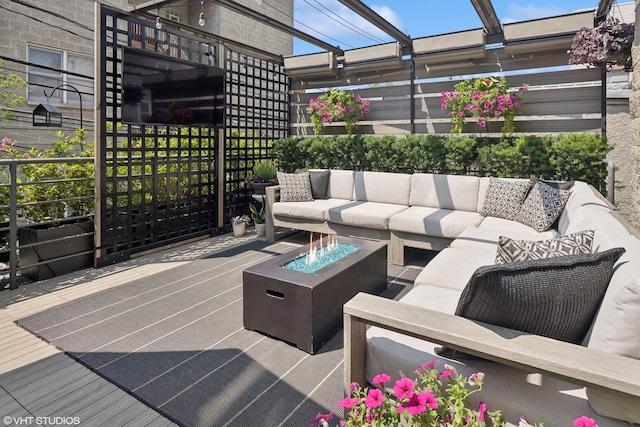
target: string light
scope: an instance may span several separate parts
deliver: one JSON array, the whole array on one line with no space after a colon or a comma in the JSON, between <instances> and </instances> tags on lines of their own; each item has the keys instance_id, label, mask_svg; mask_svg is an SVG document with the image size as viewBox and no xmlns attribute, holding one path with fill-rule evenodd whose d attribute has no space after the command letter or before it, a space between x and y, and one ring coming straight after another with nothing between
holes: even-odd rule
<instances>
[{"instance_id":1,"label":"string light","mask_svg":"<svg viewBox=\"0 0 640 427\"><path fill-rule=\"evenodd\" d=\"M161 30L163 25L162 26L162 21L159 15L156 19L156 23L155 25L156 29Z\"/></svg>"},{"instance_id":2,"label":"string light","mask_svg":"<svg viewBox=\"0 0 640 427\"><path fill-rule=\"evenodd\" d=\"M198 22L199 26L203 27L204 26L206 22L205 23L204 5L204 0L203 0L199 3L201 3L201 13L200 13Z\"/></svg>"}]
</instances>

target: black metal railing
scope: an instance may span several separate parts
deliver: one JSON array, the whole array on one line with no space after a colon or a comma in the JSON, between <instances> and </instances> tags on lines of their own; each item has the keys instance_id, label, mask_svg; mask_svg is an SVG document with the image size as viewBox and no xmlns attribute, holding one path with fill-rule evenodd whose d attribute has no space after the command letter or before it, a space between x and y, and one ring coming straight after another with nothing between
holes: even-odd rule
<instances>
[{"instance_id":1,"label":"black metal railing","mask_svg":"<svg viewBox=\"0 0 640 427\"><path fill-rule=\"evenodd\" d=\"M65 179L43 179L39 181L27 181L21 178L20 169L26 166L58 164L82 164L93 163L94 158L64 158L0 159L0 230L0 272L2 276L0 289L6 288L8 283L10 289L18 288L19 281L25 279L40 280L57 274L56 270L61 266L65 268L92 264L94 251L93 242L94 229L93 224L93 209L80 213L72 207L81 205L92 206L95 199L93 191L94 185L94 177L84 177ZM45 243L38 237L43 230L51 229L53 225L63 229L63 234L58 236L50 236ZM37 220L31 219L28 213L39 210L41 214L45 210L64 212L61 218L39 216ZM39 191L35 193L45 195L40 199L32 199L34 192L27 189L37 187L41 189L57 187L57 191ZM59 192L68 185L85 188L84 193ZM46 197L49 193L61 195L54 198ZM75 244L80 238L82 245Z\"/></svg>"}]
</instances>

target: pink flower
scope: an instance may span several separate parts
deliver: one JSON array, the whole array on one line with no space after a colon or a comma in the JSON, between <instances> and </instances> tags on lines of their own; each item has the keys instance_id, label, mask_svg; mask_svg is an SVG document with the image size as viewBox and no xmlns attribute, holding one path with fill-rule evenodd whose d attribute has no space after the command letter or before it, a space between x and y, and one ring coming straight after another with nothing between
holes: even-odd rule
<instances>
[{"instance_id":1,"label":"pink flower","mask_svg":"<svg viewBox=\"0 0 640 427\"><path fill-rule=\"evenodd\" d=\"M378 407L382 405L383 401L383 396L382 392L378 389L373 389L371 390L370 390L366 398L365 399L365 403L366 407L370 409Z\"/></svg>"},{"instance_id":2,"label":"pink flower","mask_svg":"<svg viewBox=\"0 0 640 427\"><path fill-rule=\"evenodd\" d=\"M338 406L346 409L350 409L354 406L360 403L360 399L353 398L349 397L346 397L346 398L340 401L338 401Z\"/></svg>"},{"instance_id":3,"label":"pink flower","mask_svg":"<svg viewBox=\"0 0 640 427\"><path fill-rule=\"evenodd\" d=\"M589 418L585 416L581 416L573 421L574 426L579 427L598 427L598 424L591 418Z\"/></svg>"},{"instance_id":4,"label":"pink flower","mask_svg":"<svg viewBox=\"0 0 640 427\"><path fill-rule=\"evenodd\" d=\"M468 381L470 385L479 384L477 385L481 384L484 379L485 375L484 373L480 372L472 374L469 378Z\"/></svg>"},{"instance_id":5,"label":"pink flower","mask_svg":"<svg viewBox=\"0 0 640 427\"><path fill-rule=\"evenodd\" d=\"M361 387L360 386L357 382L351 382L350 387L350 391L353 393L354 390Z\"/></svg>"},{"instance_id":6,"label":"pink flower","mask_svg":"<svg viewBox=\"0 0 640 427\"><path fill-rule=\"evenodd\" d=\"M456 114L460 117L461 117L465 114L463 112L459 112Z\"/></svg>"},{"instance_id":7,"label":"pink flower","mask_svg":"<svg viewBox=\"0 0 640 427\"><path fill-rule=\"evenodd\" d=\"M445 371L444 371L438 376L438 380L441 380L442 378L449 377L456 374L456 371L454 367L450 365L445 365ZM479 119L479 121L481 120L483 119Z\"/></svg>"},{"instance_id":8,"label":"pink flower","mask_svg":"<svg viewBox=\"0 0 640 427\"><path fill-rule=\"evenodd\" d=\"M478 118L477 124L482 127L485 127L486 126L486 122L481 117L479 120Z\"/></svg>"},{"instance_id":9,"label":"pink flower","mask_svg":"<svg viewBox=\"0 0 640 427\"><path fill-rule=\"evenodd\" d=\"M330 420L333 416L332 412L327 413L329 414L324 414L318 413L315 418L309 421L309 427L316 426L320 426L325 425L326 421Z\"/></svg>"},{"instance_id":10,"label":"pink flower","mask_svg":"<svg viewBox=\"0 0 640 427\"><path fill-rule=\"evenodd\" d=\"M432 360L428 362L421 364L421 367L425 367L430 369L434 369L437 363L441 362L440 361L436 359L437 360Z\"/></svg>"},{"instance_id":11,"label":"pink flower","mask_svg":"<svg viewBox=\"0 0 640 427\"><path fill-rule=\"evenodd\" d=\"M390 376L385 373L383 373L376 375L372 380L372 384L376 385L381 384L387 383L391 379Z\"/></svg>"},{"instance_id":12,"label":"pink flower","mask_svg":"<svg viewBox=\"0 0 640 427\"><path fill-rule=\"evenodd\" d=\"M486 405L484 402L480 402L478 410L478 421L484 422L485 421L485 417L484 416L487 410Z\"/></svg>"},{"instance_id":13,"label":"pink flower","mask_svg":"<svg viewBox=\"0 0 640 427\"><path fill-rule=\"evenodd\" d=\"M402 411L406 410L409 414L413 415L417 415L422 413L426 411L428 406L429 408L434 409L438 407L438 403L433 394L427 391L423 391L417 395L413 395L407 403L402 406Z\"/></svg>"},{"instance_id":14,"label":"pink flower","mask_svg":"<svg viewBox=\"0 0 640 427\"><path fill-rule=\"evenodd\" d=\"M393 389L395 395L400 399L410 398L413 394L414 386L413 382L408 378L402 378L396 381Z\"/></svg>"}]
</instances>

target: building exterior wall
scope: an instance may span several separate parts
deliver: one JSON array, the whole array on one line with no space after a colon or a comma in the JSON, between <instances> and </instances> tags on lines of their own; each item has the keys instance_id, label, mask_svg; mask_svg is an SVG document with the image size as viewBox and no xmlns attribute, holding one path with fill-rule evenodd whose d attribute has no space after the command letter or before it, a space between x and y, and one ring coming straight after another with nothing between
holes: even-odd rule
<instances>
[{"instance_id":1,"label":"building exterior wall","mask_svg":"<svg viewBox=\"0 0 640 427\"><path fill-rule=\"evenodd\" d=\"M629 184L630 189L631 219L632 224L640 229L640 73L634 71L632 83L633 92L630 98L630 111L632 138L630 156L632 160L630 181ZM640 70L640 29L637 24L640 22L640 0L635 0L635 14L636 30L632 53L634 65L634 69Z\"/></svg>"},{"instance_id":2,"label":"building exterior wall","mask_svg":"<svg viewBox=\"0 0 640 427\"><path fill-rule=\"evenodd\" d=\"M0 56L11 59L5 61L5 72L14 72L27 80L28 46L83 55L92 58L94 47L94 0L27 0L19 2L8 0L0 0L0 4L3 8L0 14L0 28L4 29L0 40ZM278 55L292 55L294 38L229 10L211 1L204 2L206 23L202 30ZM18 120L0 121L0 138L7 137L18 141L18 146L22 148L36 147L42 149L57 139L56 133L61 130L67 134L72 134L79 125L80 107L56 103L52 97L49 101L63 113L63 127L32 127L32 111L41 102L29 101L15 112ZM293 0L271 0L267 3L254 0L242 0L241 4L289 25L293 25ZM200 3L189 0L184 0L159 9L162 20L179 19L181 23L198 28L198 20L202 7ZM83 100L83 127L88 130L87 139L93 139L93 111L92 88L87 88ZM132 10L141 1L123 0L105 0L101 3L123 10ZM27 89L20 89L19 93L27 95ZM32 85L31 89L43 93ZM159 12L151 9L150 14ZM46 89L48 96L52 89Z\"/></svg>"}]
</instances>

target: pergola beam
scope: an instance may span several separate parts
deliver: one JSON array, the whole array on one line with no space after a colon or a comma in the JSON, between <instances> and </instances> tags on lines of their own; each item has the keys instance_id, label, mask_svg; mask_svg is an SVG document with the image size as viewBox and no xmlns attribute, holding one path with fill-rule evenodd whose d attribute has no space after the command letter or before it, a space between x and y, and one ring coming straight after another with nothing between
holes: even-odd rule
<instances>
[{"instance_id":1,"label":"pergola beam","mask_svg":"<svg viewBox=\"0 0 640 427\"><path fill-rule=\"evenodd\" d=\"M502 29L499 18L498 18L494 8L491 0L471 0L471 1L487 32L487 35L496 35L502 33Z\"/></svg>"},{"instance_id":2,"label":"pergola beam","mask_svg":"<svg viewBox=\"0 0 640 427\"><path fill-rule=\"evenodd\" d=\"M389 35L400 43L404 47L412 46L412 39L379 15L359 0L338 0L344 5Z\"/></svg>"},{"instance_id":3,"label":"pergola beam","mask_svg":"<svg viewBox=\"0 0 640 427\"><path fill-rule=\"evenodd\" d=\"M155 9L159 9L164 6L166 6L179 0L163 0L159 1L155 0L150 0L135 6L134 5L133 12L144 12Z\"/></svg>"},{"instance_id":4,"label":"pergola beam","mask_svg":"<svg viewBox=\"0 0 640 427\"><path fill-rule=\"evenodd\" d=\"M276 20L230 0L209 0L211 1L240 14L251 18L266 25L273 27L293 36L338 55L341 55L345 52L339 47L332 45Z\"/></svg>"}]
</instances>

